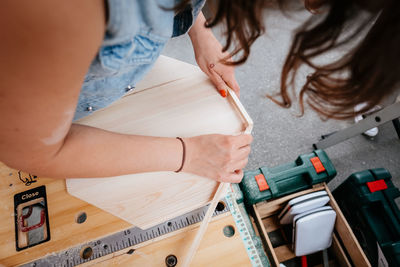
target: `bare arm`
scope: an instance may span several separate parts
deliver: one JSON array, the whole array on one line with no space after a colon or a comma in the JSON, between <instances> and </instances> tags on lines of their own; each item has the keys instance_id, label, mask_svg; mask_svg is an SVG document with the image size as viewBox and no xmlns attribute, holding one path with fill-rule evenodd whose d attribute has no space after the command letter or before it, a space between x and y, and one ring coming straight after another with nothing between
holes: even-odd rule
<instances>
[{"instance_id":1,"label":"bare arm","mask_svg":"<svg viewBox=\"0 0 400 267\"><path fill-rule=\"evenodd\" d=\"M105 29L105 12L102 0L74 1L55 1L50 0L26 1L15 1L11 0L2 2L3 7L0 11L0 28L2 39L0 43L0 160L11 167L38 175L56 178L77 177L102 177L149 171L174 170L178 169L181 163L182 149L180 142L176 139L125 135L110 132L91 127L71 124L83 79L102 42ZM217 174L227 163L221 153L240 140L248 140L239 147L245 147L251 142L251 137L240 137L236 138L220 136L208 137L198 137L186 139L188 147L188 163L183 170L218 179ZM233 139L212 157L217 156L217 160L213 160L214 167L206 167L207 162L195 158L204 146L215 146L215 142L223 143L221 139ZM239 169L239 159L229 165L231 169ZM238 176L233 173L223 177L239 180ZM246 154L241 149L240 159ZM232 158L231 152L223 154Z\"/></svg>"},{"instance_id":2,"label":"bare arm","mask_svg":"<svg viewBox=\"0 0 400 267\"><path fill-rule=\"evenodd\" d=\"M2 116L0 144L1 160L12 167L24 169L32 173L55 177L79 177L116 175L156 169L155 162L164 170L173 170L179 168L181 153L181 145L178 140L163 138L137 137L117 134L90 127L71 124L78 96L84 76L103 39L105 20L102 1L57 2L51 1L26 2L10 1L1 10L1 24L9 27L2 27L2 36L6 37L1 43L1 85L0 112ZM144 157L134 157L139 153Z\"/></svg>"},{"instance_id":3,"label":"bare arm","mask_svg":"<svg viewBox=\"0 0 400 267\"><path fill-rule=\"evenodd\" d=\"M227 90L227 86L234 90L239 97L240 93L240 88L236 80L233 66L225 65L220 62L220 60L225 59L230 60L229 52L222 52L222 46L215 37L210 28L206 28L204 25L206 21L202 12L200 12L194 24L190 30L189 34L195 54L196 61L203 72L209 76L215 86L222 96L226 96L226 93L222 92Z\"/></svg>"}]
</instances>

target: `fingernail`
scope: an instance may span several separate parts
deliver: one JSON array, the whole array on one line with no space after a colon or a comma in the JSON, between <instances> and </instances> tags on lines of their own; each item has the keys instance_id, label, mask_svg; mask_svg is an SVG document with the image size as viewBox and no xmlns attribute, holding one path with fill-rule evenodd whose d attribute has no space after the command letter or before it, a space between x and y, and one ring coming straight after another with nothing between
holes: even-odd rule
<instances>
[{"instance_id":1,"label":"fingernail","mask_svg":"<svg viewBox=\"0 0 400 267\"><path fill-rule=\"evenodd\" d=\"M227 96L227 92L226 91L221 89L220 91L219 89L219 91L221 95L221 96L225 98Z\"/></svg>"}]
</instances>

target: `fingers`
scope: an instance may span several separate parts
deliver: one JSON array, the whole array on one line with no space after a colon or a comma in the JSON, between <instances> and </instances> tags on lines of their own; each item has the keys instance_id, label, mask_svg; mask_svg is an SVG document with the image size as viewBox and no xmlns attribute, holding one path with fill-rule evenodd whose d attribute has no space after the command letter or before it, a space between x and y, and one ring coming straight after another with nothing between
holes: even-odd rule
<instances>
[{"instance_id":1,"label":"fingers","mask_svg":"<svg viewBox=\"0 0 400 267\"><path fill-rule=\"evenodd\" d=\"M239 149L237 154L234 160L238 161L246 158L249 156L251 149L250 145L246 145L248 146L242 147Z\"/></svg>"},{"instance_id":2,"label":"fingers","mask_svg":"<svg viewBox=\"0 0 400 267\"><path fill-rule=\"evenodd\" d=\"M253 136L249 134L242 134L240 135L231 137L235 140L233 141L235 148L239 148L244 147L250 145L253 140Z\"/></svg>"},{"instance_id":3,"label":"fingers","mask_svg":"<svg viewBox=\"0 0 400 267\"><path fill-rule=\"evenodd\" d=\"M237 183L241 181L243 174L242 169L246 166L250 152L250 144L254 138L251 135L243 134L236 136L214 134L206 135L188 138L185 139L186 145L186 162L183 171L193 173L220 181Z\"/></svg>"},{"instance_id":4,"label":"fingers","mask_svg":"<svg viewBox=\"0 0 400 267\"><path fill-rule=\"evenodd\" d=\"M246 155L246 157L236 162L235 161L235 165L231 167L232 171L233 172L241 170L247 165L248 161L248 157Z\"/></svg>"},{"instance_id":5,"label":"fingers","mask_svg":"<svg viewBox=\"0 0 400 267\"><path fill-rule=\"evenodd\" d=\"M218 73L212 70L210 70L210 74L209 76L214 85L218 91L219 93L220 91L221 96L226 97L227 95L227 90L228 88L225 82Z\"/></svg>"},{"instance_id":6,"label":"fingers","mask_svg":"<svg viewBox=\"0 0 400 267\"><path fill-rule=\"evenodd\" d=\"M238 170L231 173L227 176L219 179L218 180L222 182L239 183L240 183L243 177L243 172L242 170Z\"/></svg>"},{"instance_id":7,"label":"fingers","mask_svg":"<svg viewBox=\"0 0 400 267\"><path fill-rule=\"evenodd\" d=\"M248 161L248 153L245 157L235 162L233 162L229 168L231 171L228 172L220 178L221 180L235 183L240 182L243 176L243 171L242 169L247 165Z\"/></svg>"},{"instance_id":8,"label":"fingers","mask_svg":"<svg viewBox=\"0 0 400 267\"><path fill-rule=\"evenodd\" d=\"M243 134L243 135L231 137L234 141L234 148L232 148L229 162L223 167L223 171L219 172L220 176L218 179L219 180L227 182L236 183L240 182L243 176L243 172L242 169L247 165L248 161L248 157L250 153L250 144L253 139L251 135Z\"/></svg>"},{"instance_id":9,"label":"fingers","mask_svg":"<svg viewBox=\"0 0 400 267\"><path fill-rule=\"evenodd\" d=\"M216 87L223 97L226 97L228 88L231 88L238 96L239 98L240 94L240 88L236 80L233 67L225 65L221 63L217 64L218 65L211 64L208 68L209 75L212 81ZM221 91L225 91L226 92L221 92Z\"/></svg>"},{"instance_id":10,"label":"fingers","mask_svg":"<svg viewBox=\"0 0 400 267\"><path fill-rule=\"evenodd\" d=\"M240 88L237 82L233 71L226 74L221 75L221 77L230 88L236 93L239 98L240 96Z\"/></svg>"}]
</instances>

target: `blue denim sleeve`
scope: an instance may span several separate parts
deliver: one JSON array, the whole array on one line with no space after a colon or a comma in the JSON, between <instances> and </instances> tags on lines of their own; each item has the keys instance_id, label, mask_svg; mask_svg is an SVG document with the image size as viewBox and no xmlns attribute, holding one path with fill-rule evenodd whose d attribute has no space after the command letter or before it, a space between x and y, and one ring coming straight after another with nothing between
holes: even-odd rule
<instances>
[{"instance_id":1,"label":"blue denim sleeve","mask_svg":"<svg viewBox=\"0 0 400 267\"><path fill-rule=\"evenodd\" d=\"M191 4L191 5L186 6L184 10L175 15L174 19L173 32L172 37L176 37L185 34L190 28L200 12L205 3L205 0L193 0Z\"/></svg>"}]
</instances>

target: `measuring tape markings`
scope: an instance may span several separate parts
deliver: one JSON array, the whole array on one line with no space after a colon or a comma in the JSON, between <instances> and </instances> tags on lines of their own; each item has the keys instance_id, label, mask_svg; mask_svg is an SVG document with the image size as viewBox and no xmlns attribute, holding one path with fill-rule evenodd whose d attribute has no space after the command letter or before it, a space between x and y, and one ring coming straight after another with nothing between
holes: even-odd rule
<instances>
[{"instance_id":1,"label":"measuring tape markings","mask_svg":"<svg viewBox=\"0 0 400 267\"><path fill-rule=\"evenodd\" d=\"M245 210L242 211L236 201L237 197L236 198L236 193L232 184L228 191L226 198L229 208L234 219L236 225L238 229L247 253L251 263L253 267L261 267L270 266L267 257L261 257L256 247L260 247L260 243L253 239L249 229L252 225L246 225L246 219L242 214L247 214ZM248 223L252 224L250 221ZM252 235L255 236L255 233ZM249 220L248 216L247 220Z\"/></svg>"},{"instance_id":2,"label":"measuring tape markings","mask_svg":"<svg viewBox=\"0 0 400 267\"><path fill-rule=\"evenodd\" d=\"M74 266L85 263L104 257L103 259L111 258L120 254L129 253L129 247L133 251L152 243L159 241L159 236L165 238L193 228L202 221L209 205L205 206L145 230L135 227L124 230L111 235L58 253L54 253L46 257L24 265L22 265L27 267L68 266ZM260 242L253 240L252 235L249 230L250 225L246 225L246 219L243 214L247 214L242 206L243 212L236 201L235 190L229 186L227 195L222 201L226 203L223 209L214 211L213 217L230 211L234 220L250 260L252 266L258 267L269 266L268 261L259 255L257 248ZM85 259L81 257L82 250L90 247L92 255Z\"/></svg>"},{"instance_id":3,"label":"measuring tape markings","mask_svg":"<svg viewBox=\"0 0 400 267\"><path fill-rule=\"evenodd\" d=\"M163 238L177 234L177 231L185 231L195 227L197 223L201 222L208 208L208 205L197 209L145 230L135 227L130 228L85 244L56 253L50 255L41 259L22 265L23 266L31 267L64 266L73 266L85 263L106 256L121 254L123 254L122 250L135 246L134 250L147 245L159 241L159 237L163 236ZM226 204L223 209L214 211L213 217L226 213L230 210ZM81 257L82 251L86 248L90 248L91 252L91 256L85 259Z\"/></svg>"}]
</instances>

